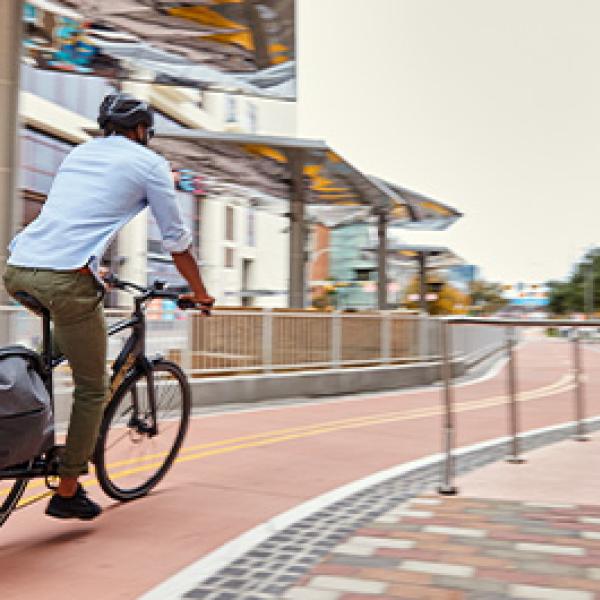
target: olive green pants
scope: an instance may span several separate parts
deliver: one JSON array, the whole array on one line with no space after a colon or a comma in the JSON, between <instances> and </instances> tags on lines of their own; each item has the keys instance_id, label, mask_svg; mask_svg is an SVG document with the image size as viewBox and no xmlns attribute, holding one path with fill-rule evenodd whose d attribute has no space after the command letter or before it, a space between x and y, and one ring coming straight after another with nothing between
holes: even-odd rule
<instances>
[{"instance_id":1,"label":"olive green pants","mask_svg":"<svg viewBox=\"0 0 600 600\"><path fill-rule=\"evenodd\" d=\"M53 335L56 347L67 359L71 368L74 384L73 403L65 447L59 470L60 476L73 477L87 472L88 462L93 452L108 393L108 382L106 371L107 334L102 302L103 294L99 284L92 275L82 272L15 267L9 265L4 276L4 282L9 295L21 290L33 296L50 311L53 322Z\"/></svg>"}]
</instances>

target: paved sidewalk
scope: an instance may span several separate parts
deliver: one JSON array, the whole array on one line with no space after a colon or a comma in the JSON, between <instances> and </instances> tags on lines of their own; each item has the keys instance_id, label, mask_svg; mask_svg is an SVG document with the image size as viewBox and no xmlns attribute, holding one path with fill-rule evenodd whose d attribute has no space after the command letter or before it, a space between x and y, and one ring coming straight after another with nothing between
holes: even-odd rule
<instances>
[{"instance_id":1,"label":"paved sidewalk","mask_svg":"<svg viewBox=\"0 0 600 600\"><path fill-rule=\"evenodd\" d=\"M595 434L589 442L564 441L529 453L525 464L515 465L499 462L470 473L457 481L460 491L458 497L421 496L393 509L352 534L335 548L329 555L283 595L286 600L356 600L368 598L408 599L489 600L512 598L551 600L600 600L600 435Z\"/></svg>"}]
</instances>

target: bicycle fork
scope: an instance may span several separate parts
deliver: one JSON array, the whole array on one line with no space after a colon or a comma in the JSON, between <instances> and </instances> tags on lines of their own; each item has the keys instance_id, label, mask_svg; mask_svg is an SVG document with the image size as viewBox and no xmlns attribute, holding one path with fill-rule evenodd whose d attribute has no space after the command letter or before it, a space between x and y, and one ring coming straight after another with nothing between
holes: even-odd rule
<instances>
[{"instance_id":1,"label":"bicycle fork","mask_svg":"<svg viewBox=\"0 0 600 600\"><path fill-rule=\"evenodd\" d=\"M131 417L128 424L129 427L136 430L140 434L144 434L151 438L158 434L156 401L154 385L154 375L149 361L144 356L141 371L145 377L146 385L146 407L141 401L137 383L132 389L132 403L133 409Z\"/></svg>"}]
</instances>

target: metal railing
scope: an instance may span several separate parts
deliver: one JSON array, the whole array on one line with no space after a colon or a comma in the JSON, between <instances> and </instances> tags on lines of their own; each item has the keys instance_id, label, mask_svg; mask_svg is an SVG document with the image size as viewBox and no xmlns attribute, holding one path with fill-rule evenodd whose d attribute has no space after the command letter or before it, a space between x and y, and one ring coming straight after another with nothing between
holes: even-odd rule
<instances>
[{"instance_id":1,"label":"metal railing","mask_svg":"<svg viewBox=\"0 0 600 600\"><path fill-rule=\"evenodd\" d=\"M280 370L293 370L348 367L359 365L385 364L393 362L426 360L436 352L436 344L431 342L430 321L420 319L418 315L396 315L392 313L362 313L283 311L265 309L255 311L233 310L215 311L209 320L195 315L190 318L190 349L191 364L187 366L193 375L229 372L272 372Z\"/></svg>"},{"instance_id":2,"label":"metal railing","mask_svg":"<svg viewBox=\"0 0 600 600\"><path fill-rule=\"evenodd\" d=\"M193 375L254 372L268 373L286 370L322 369L395 364L441 360L438 320L416 314L398 313L388 311L364 313L294 311L265 309L251 311L237 310L216 310L208 320L195 315L189 318L188 372ZM455 345L455 359L490 351L502 345L496 328L476 331L465 327Z\"/></svg>"},{"instance_id":3,"label":"metal railing","mask_svg":"<svg viewBox=\"0 0 600 600\"><path fill-rule=\"evenodd\" d=\"M517 342L517 329L530 327L563 328L570 328L572 332L571 341L573 345L572 360L575 383L574 390L574 410L576 429L574 439L584 441L588 439L585 428L585 397L583 385L579 328L600 328L600 320L577 321L571 320L538 319L526 320L460 317L448 317L440 320L440 337L441 341L444 415L443 420L443 449L445 456L442 483L438 490L441 494L452 495L457 493L457 488L453 484L455 473L453 452L455 443L455 422L453 406L452 367L452 330L457 327L471 327L475 325L505 329L505 345L507 360L508 420L509 424L510 454L505 458L509 463L524 463L521 453L519 434L519 414L517 405L518 385L516 373L516 365L515 346Z\"/></svg>"},{"instance_id":4,"label":"metal railing","mask_svg":"<svg viewBox=\"0 0 600 600\"><path fill-rule=\"evenodd\" d=\"M150 308L147 312L147 350L149 354L160 353L176 361L193 377L316 369L328 369L441 361L440 331L437 319L415 314L389 311L364 313L297 311L270 309L219 309L209 318L186 312ZM498 349L503 343L501 332L494 328L457 327L452 359L469 359ZM7 343L22 343L34 348L40 344L40 319L18 306L0 307L0 314L8 315ZM116 356L129 332L125 331L109 339L108 357L111 362ZM110 309L105 312L109 323L128 315L130 311ZM57 373L56 381L60 385L70 385L70 373L66 368Z\"/></svg>"}]
</instances>

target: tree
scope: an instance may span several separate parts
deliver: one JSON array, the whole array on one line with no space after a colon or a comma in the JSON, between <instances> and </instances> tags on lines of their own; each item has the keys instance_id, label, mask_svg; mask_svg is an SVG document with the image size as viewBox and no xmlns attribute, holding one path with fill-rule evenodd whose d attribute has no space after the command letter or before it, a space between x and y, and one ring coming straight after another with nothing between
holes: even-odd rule
<instances>
[{"instance_id":1,"label":"tree","mask_svg":"<svg viewBox=\"0 0 600 600\"><path fill-rule=\"evenodd\" d=\"M439 282L427 281L427 292L431 294L433 285L435 285L437 299L432 301L428 301L427 305L429 314L434 315L459 314L464 314L468 308L469 300L468 296L455 288L445 281ZM420 301L407 300L409 296L419 295L419 277L414 277L407 287L405 301L407 308L414 309L420 309Z\"/></svg>"},{"instance_id":2,"label":"tree","mask_svg":"<svg viewBox=\"0 0 600 600\"><path fill-rule=\"evenodd\" d=\"M489 282L482 280L472 280L470 287L470 291L471 303L473 307L477 307L478 314L493 314L502 308L508 303L507 299L503 297L501 284L494 282Z\"/></svg>"},{"instance_id":3,"label":"tree","mask_svg":"<svg viewBox=\"0 0 600 600\"><path fill-rule=\"evenodd\" d=\"M576 312L592 312L600 307L600 248L593 248L587 252L582 260L574 266L570 277L565 281L549 281L547 285L549 289L549 308L553 313L561 315Z\"/></svg>"}]
</instances>

